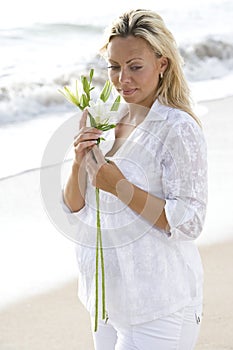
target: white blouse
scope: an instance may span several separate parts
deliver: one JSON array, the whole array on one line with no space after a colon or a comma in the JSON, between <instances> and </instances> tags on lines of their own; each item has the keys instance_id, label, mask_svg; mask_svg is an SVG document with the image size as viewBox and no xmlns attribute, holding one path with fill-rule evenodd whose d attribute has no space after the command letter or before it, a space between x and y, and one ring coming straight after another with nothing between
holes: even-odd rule
<instances>
[{"instance_id":1,"label":"white blouse","mask_svg":"<svg viewBox=\"0 0 233 350\"><path fill-rule=\"evenodd\" d=\"M162 105L156 101L142 123L138 125L115 154L111 158L129 181L146 191L166 200L165 208L166 216L170 226L169 234L153 226L110 193L100 191L101 225L104 249L106 296L106 309L111 320L122 324L135 324L149 321L169 314L176 311L191 302L198 303L202 301L203 270L199 253L194 241L200 234L202 230L206 211L207 197L207 156L205 140L201 129L194 119L183 111ZM71 225L76 227L75 236L78 268L79 288L79 297L90 313L94 316L95 298L95 253L96 219L95 189L88 180L85 207L76 213L72 213L64 206ZM105 133L105 141L99 145L105 155L110 150L114 142L115 133L113 129Z\"/></svg>"}]
</instances>

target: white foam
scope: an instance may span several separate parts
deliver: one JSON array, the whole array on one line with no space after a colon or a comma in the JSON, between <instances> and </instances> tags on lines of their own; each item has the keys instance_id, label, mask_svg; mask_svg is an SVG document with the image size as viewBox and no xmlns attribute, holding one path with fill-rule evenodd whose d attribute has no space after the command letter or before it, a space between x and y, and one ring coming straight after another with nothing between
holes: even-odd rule
<instances>
[{"instance_id":1,"label":"white foam","mask_svg":"<svg viewBox=\"0 0 233 350\"><path fill-rule=\"evenodd\" d=\"M195 82L191 82L189 83L194 101L198 102L202 101L219 99L231 96L233 95L233 88L232 90L233 82L233 73L231 73L221 78Z\"/></svg>"}]
</instances>

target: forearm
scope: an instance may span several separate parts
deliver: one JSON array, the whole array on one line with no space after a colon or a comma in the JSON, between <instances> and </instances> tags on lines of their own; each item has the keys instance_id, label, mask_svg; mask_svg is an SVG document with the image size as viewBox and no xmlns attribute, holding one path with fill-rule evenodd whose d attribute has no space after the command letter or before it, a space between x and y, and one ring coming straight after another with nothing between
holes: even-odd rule
<instances>
[{"instance_id":1,"label":"forearm","mask_svg":"<svg viewBox=\"0 0 233 350\"><path fill-rule=\"evenodd\" d=\"M92 151L93 151L96 161L95 162L89 152L87 159L87 168L91 181L92 185L104 191L111 193L116 196L130 208L148 221L153 225L164 230L169 231L169 225L166 216L164 206L165 208L165 200L152 195L129 182L114 162L106 162L98 147L93 147Z\"/></svg>"},{"instance_id":2,"label":"forearm","mask_svg":"<svg viewBox=\"0 0 233 350\"><path fill-rule=\"evenodd\" d=\"M116 188L116 192L114 194L123 202L127 204L130 208L152 224L157 227L164 230L169 231L169 225L166 216L164 206L165 208L165 200L158 197L154 196L134 185L125 179L118 181Z\"/></svg>"},{"instance_id":3,"label":"forearm","mask_svg":"<svg viewBox=\"0 0 233 350\"><path fill-rule=\"evenodd\" d=\"M74 162L72 166L72 170L64 189L64 200L66 204L72 212L76 212L83 208L85 204L86 181L86 172L85 167L81 166Z\"/></svg>"}]
</instances>

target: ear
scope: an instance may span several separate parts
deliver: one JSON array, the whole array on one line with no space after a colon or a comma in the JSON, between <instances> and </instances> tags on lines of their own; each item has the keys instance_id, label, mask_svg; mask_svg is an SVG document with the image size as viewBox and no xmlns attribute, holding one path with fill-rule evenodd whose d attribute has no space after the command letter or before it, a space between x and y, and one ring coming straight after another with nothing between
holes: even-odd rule
<instances>
[{"instance_id":1,"label":"ear","mask_svg":"<svg viewBox=\"0 0 233 350\"><path fill-rule=\"evenodd\" d=\"M162 73L164 73L166 70L168 66L168 58L163 56L160 58L160 68Z\"/></svg>"}]
</instances>

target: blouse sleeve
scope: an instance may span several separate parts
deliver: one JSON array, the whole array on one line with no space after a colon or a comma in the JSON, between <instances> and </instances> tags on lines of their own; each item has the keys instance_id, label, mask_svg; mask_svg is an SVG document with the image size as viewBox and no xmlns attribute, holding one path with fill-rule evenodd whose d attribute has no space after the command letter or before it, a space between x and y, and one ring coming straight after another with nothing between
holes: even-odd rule
<instances>
[{"instance_id":1,"label":"blouse sleeve","mask_svg":"<svg viewBox=\"0 0 233 350\"><path fill-rule=\"evenodd\" d=\"M207 158L206 143L201 129L195 121L185 120L172 126L168 134L163 147L164 150L163 155L162 168L163 178L162 180L166 203L165 206L165 212L170 227L170 231L168 235L169 239L182 240L194 240L199 236L203 228L206 211L207 199Z\"/></svg>"}]
</instances>

